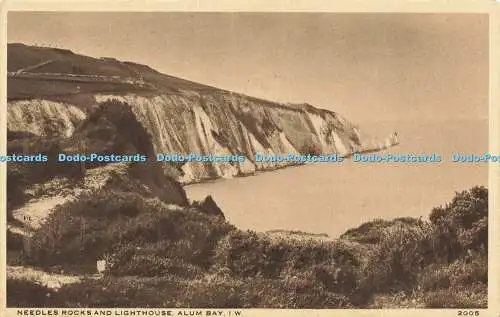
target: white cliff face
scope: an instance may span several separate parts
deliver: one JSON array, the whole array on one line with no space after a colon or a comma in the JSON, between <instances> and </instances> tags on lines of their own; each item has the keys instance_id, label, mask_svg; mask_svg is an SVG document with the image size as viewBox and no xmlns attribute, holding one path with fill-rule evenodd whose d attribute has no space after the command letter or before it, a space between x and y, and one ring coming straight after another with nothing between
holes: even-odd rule
<instances>
[{"instance_id":1,"label":"white cliff face","mask_svg":"<svg viewBox=\"0 0 500 317\"><path fill-rule=\"evenodd\" d=\"M278 146L280 150L280 153L287 153L300 154L293 146L288 139L286 135L282 132L280 132L278 142L279 140Z\"/></svg>"},{"instance_id":2,"label":"white cliff face","mask_svg":"<svg viewBox=\"0 0 500 317\"><path fill-rule=\"evenodd\" d=\"M314 131L319 138L319 140L321 144L321 149L324 153L332 151L332 149L331 145L326 142L327 137L327 133L325 124L326 122L319 115L311 113L308 113L308 116L314 128Z\"/></svg>"},{"instance_id":3,"label":"white cliff face","mask_svg":"<svg viewBox=\"0 0 500 317\"><path fill-rule=\"evenodd\" d=\"M345 155L349 153L349 152L346 146L343 142L342 140L337 133L333 131L331 134L332 134L332 136L335 148L337 149L337 153L343 155Z\"/></svg>"},{"instance_id":4,"label":"white cliff face","mask_svg":"<svg viewBox=\"0 0 500 317\"><path fill-rule=\"evenodd\" d=\"M312 145L324 153L335 153L346 154L355 149L356 143L346 135L339 136L344 130L357 135L352 126L344 119L335 115L324 115L272 105L262 104L258 101L238 94L225 93L202 95L190 92L176 95L161 95L153 97L144 97L133 94L121 95L106 95L100 94L95 96L96 102L101 103L107 100L116 99L130 105L139 122L144 126L152 137L153 145L156 153L173 154L231 155L237 154L246 156L245 162L219 162L215 163L189 162L182 166L183 175L179 177L179 181L186 183L221 177L226 178L254 173L259 170L269 170L296 164L292 162L256 162L255 154L273 155L304 154L304 150Z\"/></svg>"},{"instance_id":5,"label":"white cliff face","mask_svg":"<svg viewBox=\"0 0 500 317\"><path fill-rule=\"evenodd\" d=\"M316 149L323 153L333 153L346 154L354 150L358 146L356 137L360 134L349 122L333 113L295 109L232 93L219 91L205 93L189 92L174 94L164 94L146 97L135 94L118 95L108 94L94 94L96 104L114 99L128 104L139 122L151 136L154 152L169 155L173 154L230 155L242 155L246 157L245 162L188 162L181 167L183 174L177 178L182 184L217 178L229 178L234 176L251 174L259 170L270 170L296 164L295 162L256 162L254 154L275 155L304 154L311 149ZM70 136L74 129L75 124L85 118L85 114L74 106L42 100L13 102L9 104L9 129L16 131L27 131L40 134L49 122L57 121L65 136ZM26 118L32 114L32 120Z\"/></svg>"},{"instance_id":6,"label":"white cliff face","mask_svg":"<svg viewBox=\"0 0 500 317\"><path fill-rule=\"evenodd\" d=\"M67 137L73 133L75 125L79 122L85 119L86 116L84 112L73 105L38 99L25 100L9 102L7 109L7 117L8 115L7 126L10 131L18 132L22 131L32 133L36 135L49 135L57 132Z\"/></svg>"}]
</instances>

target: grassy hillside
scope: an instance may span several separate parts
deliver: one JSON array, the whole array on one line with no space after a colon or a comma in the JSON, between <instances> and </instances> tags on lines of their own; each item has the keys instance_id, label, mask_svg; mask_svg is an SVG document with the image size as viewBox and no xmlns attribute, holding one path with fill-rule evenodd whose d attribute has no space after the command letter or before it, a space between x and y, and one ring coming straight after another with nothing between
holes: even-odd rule
<instances>
[{"instance_id":1,"label":"grassy hillside","mask_svg":"<svg viewBox=\"0 0 500 317\"><path fill-rule=\"evenodd\" d=\"M113 58L95 58L78 54L66 49L30 46L19 43L9 43L7 49L7 71L11 73L15 72L33 74L33 78L26 78L22 76L9 76L8 95L9 100L21 99L42 98L57 101L64 101L78 105L85 105L82 99L88 101L89 96L94 93L135 93L141 95L147 95L163 93L175 94L181 91L192 91L203 94L229 93L229 91L161 73L146 65L124 61L119 61ZM246 99L266 106L279 107L295 110L304 110L321 115L333 112L317 108L308 104L283 104L248 96L238 93L233 93ZM83 76L106 77L113 81L107 82L97 78L93 81L78 79L79 75ZM53 74L71 74L75 77L61 76L60 80L55 80L53 75L44 79L42 74L48 75ZM129 80L146 83L146 87L123 82ZM41 76L38 80L35 75Z\"/></svg>"},{"instance_id":2,"label":"grassy hillside","mask_svg":"<svg viewBox=\"0 0 500 317\"><path fill-rule=\"evenodd\" d=\"M20 43L10 43L7 50L8 72L21 72L33 74L68 74L88 76L105 76L111 78L127 79L145 82L158 91L173 93L183 90L202 91L215 91L219 89L160 73L147 66L130 62L122 62L112 58L94 58L73 53L69 50L41 47L28 46ZM8 96L11 99L37 97L43 96L47 97L86 93L109 92L142 91L146 92L150 90L131 85L98 82L94 83L79 83L76 76L74 81L61 81L12 78L9 79Z\"/></svg>"},{"instance_id":3,"label":"grassy hillside","mask_svg":"<svg viewBox=\"0 0 500 317\"><path fill-rule=\"evenodd\" d=\"M432 211L429 220L397 220L380 225L379 221L349 231L336 241L303 240L263 235L239 230L228 223L220 213L214 211L214 203L198 203L185 207L169 205L156 198L146 198L134 192L113 189L91 193L78 200L58 207L43 227L35 234L31 251L22 254L21 263L49 271L55 268L64 272L87 275L94 273L96 260L105 258L111 265L102 279L87 278L79 283L64 286L57 292L39 287L28 281L8 280L8 306L31 306L32 300L20 295L24 289L46 306L87 307L233 307L312 308L382 307L485 307L487 294L487 189L475 187L457 194L453 201ZM46 292L51 293L50 299L42 298Z\"/></svg>"}]
</instances>

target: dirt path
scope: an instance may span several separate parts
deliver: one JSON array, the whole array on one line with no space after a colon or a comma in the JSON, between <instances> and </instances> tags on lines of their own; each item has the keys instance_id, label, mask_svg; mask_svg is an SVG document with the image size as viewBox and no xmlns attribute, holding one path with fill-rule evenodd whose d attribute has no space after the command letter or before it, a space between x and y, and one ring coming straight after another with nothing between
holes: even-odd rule
<instances>
[{"instance_id":1,"label":"dirt path","mask_svg":"<svg viewBox=\"0 0 500 317\"><path fill-rule=\"evenodd\" d=\"M41 191L43 193L27 202L25 205L12 211L13 216L22 226L11 226L11 229L24 234L30 231L37 230L56 207L69 201L75 199L83 193L87 191L103 188L108 180L111 172L124 172L128 165L121 163L110 164L100 168L88 170L83 184L77 186L69 189L62 179L55 179L40 185L36 185L37 189L28 189L32 192Z\"/></svg>"},{"instance_id":2,"label":"dirt path","mask_svg":"<svg viewBox=\"0 0 500 317\"><path fill-rule=\"evenodd\" d=\"M26 68L24 68L19 69L15 72L19 74L20 73L31 71L37 68L47 65L56 61L60 59L50 59L52 60L43 61L37 64L25 67Z\"/></svg>"},{"instance_id":3,"label":"dirt path","mask_svg":"<svg viewBox=\"0 0 500 317\"><path fill-rule=\"evenodd\" d=\"M28 228L24 229L31 229L35 230L39 228L45 219L50 213L50 210L54 209L55 207L68 201L70 197L57 196L52 197L44 198L37 200L32 200L22 207L13 211L13 215L15 219L22 223Z\"/></svg>"},{"instance_id":4,"label":"dirt path","mask_svg":"<svg viewBox=\"0 0 500 317\"><path fill-rule=\"evenodd\" d=\"M77 198L86 191L103 188L110 177L112 172L123 173L127 171L127 164L123 163L110 164L100 168L88 170L83 184L76 185L72 185L63 179L55 179L40 185L36 185L29 189L30 194L36 196L18 209L13 210L13 216L18 221L9 222L8 227L11 232L22 235L30 235L39 228L56 207L69 201ZM102 277L100 274L90 275L66 275L62 270L60 274L45 271L36 268L13 265L7 265L7 277L10 279L27 280L46 287L56 290L64 285L77 283L85 278L98 279ZM19 251L10 253L10 259L15 258ZM17 261L9 262L13 264Z\"/></svg>"}]
</instances>

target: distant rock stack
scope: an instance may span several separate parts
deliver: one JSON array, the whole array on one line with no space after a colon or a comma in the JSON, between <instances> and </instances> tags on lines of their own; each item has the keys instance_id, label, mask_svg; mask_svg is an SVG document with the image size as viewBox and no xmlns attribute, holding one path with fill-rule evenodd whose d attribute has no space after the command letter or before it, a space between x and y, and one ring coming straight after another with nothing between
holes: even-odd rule
<instances>
[{"instance_id":1,"label":"distant rock stack","mask_svg":"<svg viewBox=\"0 0 500 317\"><path fill-rule=\"evenodd\" d=\"M397 132L394 132L391 136L390 138L391 146L396 145L398 145L400 143L399 138Z\"/></svg>"},{"instance_id":2,"label":"distant rock stack","mask_svg":"<svg viewBox=\"0 0 500 317\"><path fill-rule=\"evenodd\" d=\"M393 132L391 136L386 139L384 144L383 148L389 148L395 145L399 144L399 140L397 132Z\"/></svg>"}]
</instances>

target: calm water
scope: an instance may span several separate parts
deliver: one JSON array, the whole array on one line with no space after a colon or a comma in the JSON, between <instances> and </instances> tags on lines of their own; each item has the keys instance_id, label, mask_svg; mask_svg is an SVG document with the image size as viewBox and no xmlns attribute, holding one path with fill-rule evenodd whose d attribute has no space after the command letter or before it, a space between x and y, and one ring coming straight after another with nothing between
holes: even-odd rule
<instances>
[{"instance_id":1,"label":"calm water","mask_svg":"<svg viewBox=\"0 0 500 317\"><path fill-rule=\"evenodd\" d=\"M363 164L347 161L342 164L321 163L269 172L253 176L187 186L186 190L190 198L199 200L210 194L220 206L229 221L241 229L250 229L261 231L276 229L299 230L336 236L348 229L375 218L390 218L406 216L427 216L432 207L444 204L452 198L455 191L466 189L476 184L487 185L488 172L486 165L451 163L449 157L453 151L480 154L487 150L488 121L470 121L420 124L408 123L360 124L364 131L384 136L394 130L398 131L402 144L390 150L394 153L437 153L443 156L443 163L411 165L395 164Z\"/></svg>"}]
</instances>

